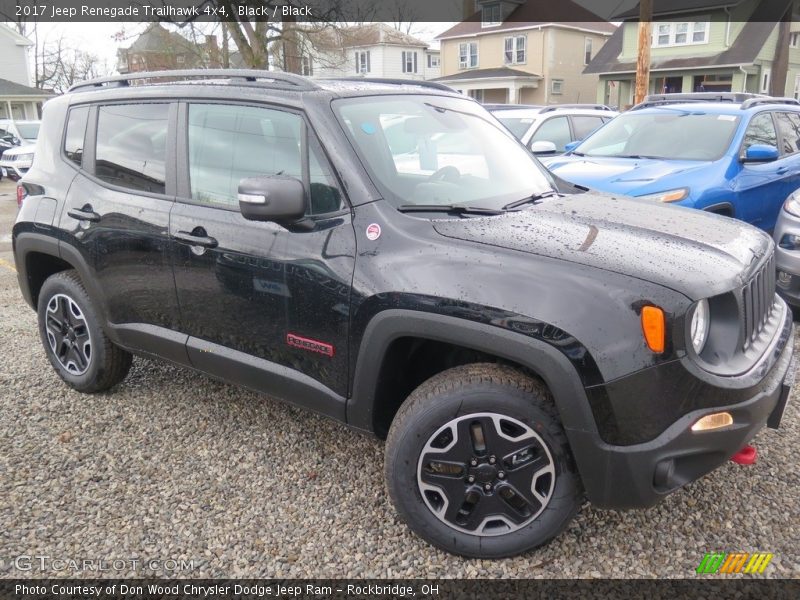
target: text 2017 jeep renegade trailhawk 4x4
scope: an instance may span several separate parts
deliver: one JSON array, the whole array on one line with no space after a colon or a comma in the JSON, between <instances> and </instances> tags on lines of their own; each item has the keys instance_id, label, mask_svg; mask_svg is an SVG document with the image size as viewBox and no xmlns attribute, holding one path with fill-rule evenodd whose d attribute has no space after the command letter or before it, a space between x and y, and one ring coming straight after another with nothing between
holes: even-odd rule
<instances>
[{"instance_id":1,"label":"text 2017 jeep renegade trailhawk 4x4","mask_svg":"<svg viewBox=\"0 0 800 600\"><path fill-rule=\"evenodd\" d=\"M775 291L773 241L758 229L724 217L570 188L550 175L482 106L441 86L383 81L315 81L281 73L249 71L139 73L140 86L121 76L88 82L47 103L34 166L23 179L13 243L22 294L38 312L41 339L52 366L67 384L83 393L107 390L125 378L133 353L156 356L314 410L386 439L385 473L389 494L401 516L424 540L466 556L497 557L519 553L548 541L566 528L585 498L602 508L646 507L722 464L739 451L765 424L778 427L792 382L792 315Z\"/></svg>"}]
</instances>

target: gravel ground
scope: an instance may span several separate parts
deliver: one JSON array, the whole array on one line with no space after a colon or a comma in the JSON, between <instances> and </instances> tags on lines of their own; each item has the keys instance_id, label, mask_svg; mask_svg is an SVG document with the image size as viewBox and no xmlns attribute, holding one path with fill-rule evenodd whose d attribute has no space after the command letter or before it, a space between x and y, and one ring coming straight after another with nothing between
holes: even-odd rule
<instances>
[{"instance_id":1,"label":"gravel ground","mask_svg":"<svg viewBox=\"0 0 800 600\"><path fill-rule=\"evenodd\" d=\"M800 440L797 397L792 399L780 431L765 430L758 435L759 462L750 468L728 464L648 511L614 512L585 507L568 531L545 548L517 558L494 561L466 560L435 550L410 533L394 514L382 482L383 443L333 422L176 367L138 358L128 378L111 393L88 396L69 390L50 368L37 337L34 313L22 302L12 270L0 261L0 343L4 349L0 376L0 577L24 576L8 560L25 554L84 560L193 560L193 569L176 573L171 565L113 575L216 577L691 577L705 551L767 551L775 553L767 577L800 577L800 493L796 455ZM70 571L35 573L31 575L71 575Z\"/></svg>"}]
</instances>

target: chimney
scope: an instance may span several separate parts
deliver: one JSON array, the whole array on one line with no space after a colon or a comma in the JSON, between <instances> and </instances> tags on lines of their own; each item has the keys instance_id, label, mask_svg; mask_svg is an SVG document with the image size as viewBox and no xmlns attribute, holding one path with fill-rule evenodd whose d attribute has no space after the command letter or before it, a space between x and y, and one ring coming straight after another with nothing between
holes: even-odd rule
<instances>
[{"instance_id":1,"label":"chimney","mask_svg":"<svg viewBox=\"0 0 800 600\"><path fill-rule=\"evenodd\" d=\"M221 64L219 47L218 49L216 36L212 35L205 35L205 44L208 63L208 68L220 68Z\"/></svg>"}]
</instances>

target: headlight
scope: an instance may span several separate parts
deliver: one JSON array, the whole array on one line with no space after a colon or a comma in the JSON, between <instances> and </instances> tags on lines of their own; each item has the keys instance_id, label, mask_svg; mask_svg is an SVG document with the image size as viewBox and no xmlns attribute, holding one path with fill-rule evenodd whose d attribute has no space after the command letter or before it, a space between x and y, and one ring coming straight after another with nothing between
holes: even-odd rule
<instances>
[{"instance_id":1,"label":"headlight","mask_svg":"<svg viewBox=\"0 0 800 600\"><path fill-rule=\"evenodd\" d=\"M793 216L800 217L800 199L797 195L793 194L786 199L783 207L785 211L793 215Z\"/></svg>"},{"instance_id":2,"label":"headlight","mask_svg":"<svg viewBox=\"0 0 800 600\"><path fill-rule=\"evenodd\" d=\"M710 314L708 301L704 299L695 304L692 316L690 330L690 337L693 348L696 353L700 354L704 348L708 337L710 322Z\"/></svg>"},{"instance_id":3,"label":"headlight","mask_svg":"<svg viewBox=\"0 0 800 600\"><path fill-rule=\"evenodd\" d=\"M689 188L680 188L675 189L637 197L641 199L668 203L675 202L683 200L689 196Z\"/></svg>"},{"instance_id":4,"label":"headlight","mask_svg":"<svg viewBox=\"0 0 800 600\"><path fill-rule=\"evenodd\" d=\"M17 155L16 160L19 161L24 161L33 160L34 155L35 154L32 153L28 154L23 154Z\"/></svg>"}]
</instances>

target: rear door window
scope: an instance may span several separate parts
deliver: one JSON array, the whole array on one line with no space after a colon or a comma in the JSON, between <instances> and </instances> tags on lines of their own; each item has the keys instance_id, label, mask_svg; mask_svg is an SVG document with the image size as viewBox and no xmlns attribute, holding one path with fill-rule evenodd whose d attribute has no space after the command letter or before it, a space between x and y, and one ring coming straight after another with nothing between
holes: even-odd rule
<instances>
[{"instance_id":1,"label":"rear door window","mask_svg":"<svg viewBox=\"0 0 800 600\"><path fill-rule=\"evenodd\" d=\"M100 179L111 184L133 190L164 194L165 190L165 165L167 141L169 104L144 104L101 105L98 109L97 140L95 167L95 175Z\"/></svg>"},{"instance_id":2,"label":"rear door window","mask_svg":"<svg viewBox=\"0 0 800 600\"><path fill-rule=\"evenodd\" d=\"M782 155L789 155L800 151L800 117L797 113L783 112L777 112L775 114L780 134L781 142L780 150Z\"/></svg>"}]
</instances>

